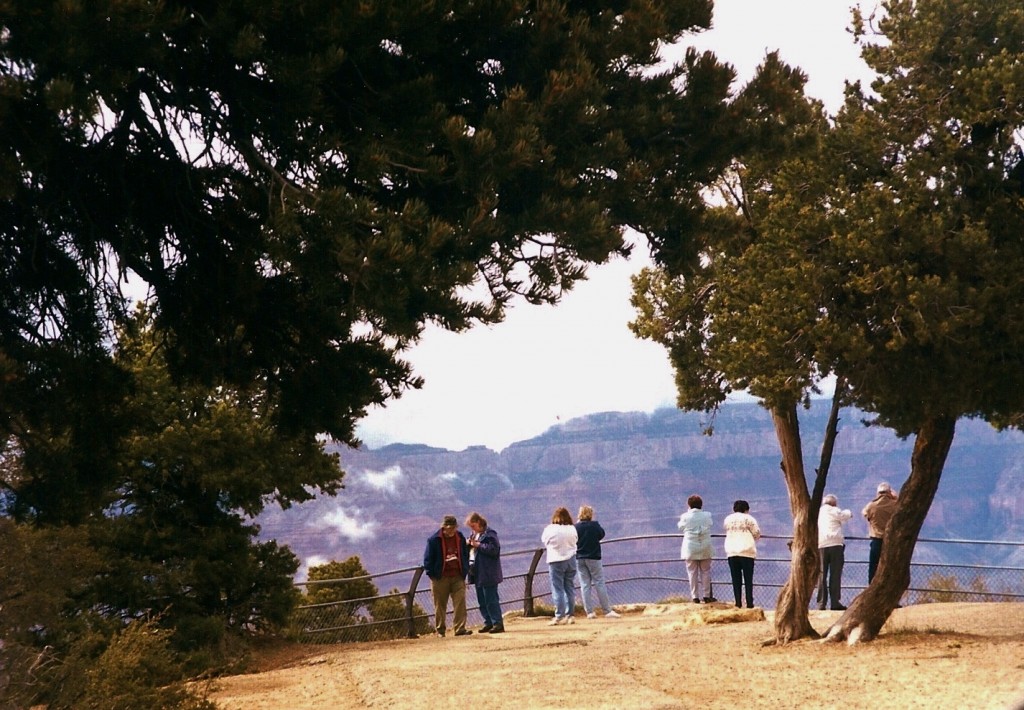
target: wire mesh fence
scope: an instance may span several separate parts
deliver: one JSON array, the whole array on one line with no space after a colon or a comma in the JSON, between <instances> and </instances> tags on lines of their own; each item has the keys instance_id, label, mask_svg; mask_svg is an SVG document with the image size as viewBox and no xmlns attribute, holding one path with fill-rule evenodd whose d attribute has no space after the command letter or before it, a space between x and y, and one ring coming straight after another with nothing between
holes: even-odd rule
<instances>
[{"instance_id":1,"label":"wire mesh fence","mask_svg":"<svg viewBox=\"0 0 1024 710\"><path fill-rule=\"evenodd\" d=\"M301 583L299 587L307 591L319 585L328 585L337 600L300 606L293 615L292 634L298 641L328 643L412 637L433 631L434 604L429 582L420 566L356 578ZM940 602L1024 601L1024 567L988 564L984 560L1014 557L1006 552L1024 549L1023 543L983 541L920 539L911 566L911 582L902 599L903 605ZM602 542L604 575L612 606L688 600L690 595L685 566L679 558L681 534L626 537L606 540ZM503 613L516 612L529 616L551 614L551 592L542 548L502 553L504 580L499 588ZM759 542L753 577L755 606L771 610L789 575L790 561L787 536L763 536ZM842 600L847 604L867 586L867 538L849 537L842 579ZM720 601L733 602L733 593L727 561L723 556L712 559L712 594ZM472 626L482 622L473 584L466 587L467 623ZM369 580L381 592L376 596L350 599L344 589ZM940 562L951 558L968 560L963 563ZM582 602L577 585L576 606ZM951 546L957 546L956 554L948 554Z\"/></svg>"}]
</instances>

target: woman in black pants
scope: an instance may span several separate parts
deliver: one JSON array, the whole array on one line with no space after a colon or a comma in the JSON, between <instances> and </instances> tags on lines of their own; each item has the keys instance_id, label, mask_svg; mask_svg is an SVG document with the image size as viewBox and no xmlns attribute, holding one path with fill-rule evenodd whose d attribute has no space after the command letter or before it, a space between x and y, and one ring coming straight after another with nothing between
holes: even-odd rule
<instances>
[{"instance_id":1,"label":"woman in black pants","mask_svg":"<svg viewBox=\"0 0 1024 710\"><path fill-rule=\"evenodd\" d=\"M736 500L733 507L734 512L725 518L724 527L726 532L725 543L725 550L730 570L736 607L741 608L741 590L745 587L747 607L753 609L753 586L752 581L754 562L756 555L756 541L761 535L757 522L749 513L749 504L744 500Z\"/></svg>"}]
</instances>

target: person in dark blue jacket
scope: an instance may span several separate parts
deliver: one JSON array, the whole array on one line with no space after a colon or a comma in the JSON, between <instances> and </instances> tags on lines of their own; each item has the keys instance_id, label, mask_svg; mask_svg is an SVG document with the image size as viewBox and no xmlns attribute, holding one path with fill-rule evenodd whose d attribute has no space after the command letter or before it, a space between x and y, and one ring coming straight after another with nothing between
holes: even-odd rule
<instances>
[{"instance_id":1,"label":"person in dark blue jacket","mask_svg":"<svg viewBox=\"0 0 1024 710\"><path fill-rule=\"evenodd\" d=\"M486 519L476 511L468 516L466 523L473 531L468 540L470 551L470 583L475 585L478 603L484 622L481 633L503 633L505 629L501 612L498 586L503 580L500 556L500 545L497 532L488 526Z\"/></svg>"},{"instance_id":2,"label":"person in dark blue jacket","mask_svg":"<svg viewBox=\"0 0 1024 710\"><path fill-rule=\"evenodd\" d=\"M606 618L616 618L620 615L611 608L603 574L601 547L601 541L605 536L605 532L600 523L593 519L594 511L590 505L582 505L577 516L578 521L575 525L578 534L577 551L578 572L580 580L581 594L587 618L595 618L596 614L591 596L591 590L596 591L598 601Z\"/></svg>"},{"instance_id":3,"label":"person in dark blue jacket","mask_svg":"<svg viewBox=\"0 0 1024 710\"><path fill-rule=\"evenodd\" d=\"M439 530L428 538L423 561L423 568L430 579L435 612L434 624L436 632L441 638L446 634L446 616L449 597L452 601L455 636L469 635L473 632L466 628L466 604L465 600L466 578L469 568L469 549L465 538L458 528L457 519L452 515L446 515Z\"/></svg>"}]
</instances>

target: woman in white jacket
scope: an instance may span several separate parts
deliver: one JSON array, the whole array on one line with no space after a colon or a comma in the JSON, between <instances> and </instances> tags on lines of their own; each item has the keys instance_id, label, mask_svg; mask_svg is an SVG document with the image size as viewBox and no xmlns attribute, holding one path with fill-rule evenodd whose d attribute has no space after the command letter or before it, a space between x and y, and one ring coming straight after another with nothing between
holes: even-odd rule
<instances>
[{"instance_id":1,"label":"woman in white jacket","mask_svg":"<svg viewBox=\"0 0 1024 710\"><path fill-rule=\"evenodd\" d=\"M736 608L741 608L741 592L745 586L747 608L753 608L753 585L752 581L754 562L756 555L756 541L762 536L757 522L749 513L749 504L744 500L736 500L733 506L733 513L724 519L725 536L725 551L730 570Z\"/></svg>"},{"instance_id":2,"label":"woman in white jacket","mask_svg":"<svg viewBox=\"0 0 1024 710\"><path fill-rule=\"evenodd\" d=\"M707 512L702 510L703 502L699 495L691 495L687 500L688 510L682 514L676 527L684 533L680 556L685 560L691 594L694 603L709 603L717 600L711 595L711 582L710 578L711 560L713 552L711 542L712 516Z\"/></svg>"},{"instance_id":3,"label":"woman in white jacket","mask_svg":"<svg viewBox=\"0 0 1024 710\"><path fill-rule=\"evenodd\" d=\"M578 535L570 513L565 507L559 507L554 512L551 523L545 527L542 533L541 540L545 546L553 601L555 606L555 616L549 625L573 624L575 607L574 590L574 583L577 572L577 563L576 559Z\"/></svg>"}]
</instances>

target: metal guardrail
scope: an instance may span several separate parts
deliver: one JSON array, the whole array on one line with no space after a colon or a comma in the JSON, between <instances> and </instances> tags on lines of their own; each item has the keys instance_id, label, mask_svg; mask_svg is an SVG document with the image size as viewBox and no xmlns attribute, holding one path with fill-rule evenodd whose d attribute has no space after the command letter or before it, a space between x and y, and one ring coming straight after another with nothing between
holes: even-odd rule
<instances>
[{"instance_id":1,"label":"metal guardrail","mask_svg":"<svg viewBox=\"0 0 1024 710\"><path fill-rule=\"evenodd\" d=\"M293 616L292 633L297 640L315 642L357 641L417 636L431 630L433 614L431 591L421 567L411 567L355 578L301 582L295 586L309 591L328 584L344 598L344 585L370 581L378 588L392 588L391 592L368 598L300 605ZM1024 550L1024 542L920 539L915 550L915 560L911 565L911 583L903 598L903 604L955 601L1024 601L1024 567L995 565L976 562L993 559L995 550ZM626 536L602 541L603 569L612 605L688 600L690 595L684 564L678 557L682 534ZM532 548L501 553L505 578L499 588L503 612L519 611L526 616L550 614L550 589L539 580L547 575L547 567L541 564L544 548ZM788 579L790 563L787 536L764 536L759 540L753 580L755 605L773 609L779 592ZM847 536L847 552L842 585L844 602L849 602L867 586L867 538ZM727 562L724 556L712 558L712 593L721 601L732 602L733 594ZM964 546L964 564L928 560L943 558L938 550L949 545ZM472 586L467 586L467 604L470 625L481 621ZM725 535L717 534L711 537L720 540Z\"/></svg>"}]
</instances>

